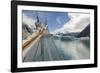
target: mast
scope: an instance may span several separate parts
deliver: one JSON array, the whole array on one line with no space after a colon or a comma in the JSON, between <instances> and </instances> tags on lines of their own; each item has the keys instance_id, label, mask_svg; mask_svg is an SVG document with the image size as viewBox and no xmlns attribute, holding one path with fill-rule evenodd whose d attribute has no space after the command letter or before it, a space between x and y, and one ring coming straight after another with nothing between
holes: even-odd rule
<instances>
[{"instance_id":1,"label":"mast","mask_svg":"<svg viewBox=\"0 0 100 73\"><path fill-rule=\"evenodd\" d=\"M39 20L38 13L39 12L36 12L36 16L37 22L41 22Z\"/></svg>"},{"instance_id":2,"label":"mast","mask_svg":"<svg viewBox=\"0 0 100 73\"><path fill-rule=\"evenodd\" d=\"M38 30L41 26L40 20L39 19L38 12L36 12L36 23L35 21L36 30Z\"/></svg>"},{"instance_id":3,"label":"mast","mask_svg":"<svg viewBox=\"0 0 100 73\"><path fill-rule=\"evenodd\" d=\"M47 18L47 14L45 17L45 29L48 30Z\"/></svg>"}]
</instances>

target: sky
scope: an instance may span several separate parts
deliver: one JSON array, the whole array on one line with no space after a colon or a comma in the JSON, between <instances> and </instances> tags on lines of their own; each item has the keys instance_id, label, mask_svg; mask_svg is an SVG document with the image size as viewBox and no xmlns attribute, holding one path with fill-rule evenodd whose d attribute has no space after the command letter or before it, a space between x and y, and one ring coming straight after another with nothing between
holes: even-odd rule
<instances>
[{"instance_id":1,"label":"sky","mask_svg":"<svg viewBox=\"0 0 100 73\"><path fill-rule=\"evenodd\" d=\"M62 27L66 22L70 20L70 18L69 18L67 13L65 12L48 12L38 11L39 20L40 20L43 25L44 23L46 18L47 18L47 22L49 31L52 32L55 30L56 30ZM23 10L22 14L23 12L23 20L24 22L28 24L29 22L31 24L29 25L34 25L35 20L36 22L36 17L37 11L27 10ZM28 23L27 23L27 22L28 22Z\"/></svg>"},{"instance_id":2,"label":"sky","mask_svg":"<svg viewBox=\"0 0 100 73\"><path fill-rule=\"evenodd\" d=\"M72 12L74 13L66 12L49 12L51 11L47 12L41 11L27 10L23 10L22 13L23 18L23 22L27 24L31 27L35 27L34 23L36 22L36 15L38 11L38 13L39 19L42 24L46 23L45 22L46 17L47 18L47 22L49 31L54 34L60 32L60 33L73 32L81 32L90 22L90 15L86 13L76 13Z\"/></svg>"}]
</instances>

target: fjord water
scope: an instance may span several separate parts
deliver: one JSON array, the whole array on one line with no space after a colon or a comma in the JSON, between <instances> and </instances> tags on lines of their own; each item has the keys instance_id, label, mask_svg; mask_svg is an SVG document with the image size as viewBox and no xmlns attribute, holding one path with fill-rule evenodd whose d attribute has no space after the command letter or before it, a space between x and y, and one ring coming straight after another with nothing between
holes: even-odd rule
<instances>
[{"instance_id":1,"label":"fjord water","mask_svg":"<svg viewBox=\"0 0 100 73\"><path fill-rule=\"evenodd\" d=\"M76 60L89 59L90 57L90 38L88 37L75 38L71 37L61 37L59 38L54 38L55 43L58 48L63 51L63 52L67 57L68 60Z\"/></svg>"},{"instance_id":2,"label":"fjord water","mask_svg":"<svg viewBox=\"0 0 100 73\"><path fill-rule=\"evenodd\" d=\"M27 62L40 61L51 61L66 60L78 60L89 59L90 57L90 41L89 37L85 37L77 38L69 36L56 37L54 36L43 36L37 43L36 42L34 46L32 43L30 47L27 48L29 49L26 54L25 54L23 58L23 62Z\"/></svg>"}]
</instances>

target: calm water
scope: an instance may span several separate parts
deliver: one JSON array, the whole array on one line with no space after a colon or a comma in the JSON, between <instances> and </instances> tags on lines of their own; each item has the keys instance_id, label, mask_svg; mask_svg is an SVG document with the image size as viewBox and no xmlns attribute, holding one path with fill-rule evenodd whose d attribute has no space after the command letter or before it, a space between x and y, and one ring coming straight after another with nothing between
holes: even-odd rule
<instances>
[{"instance_id":1,"label":"calm water","mask_svg":"<svg viewBox=\"0 0 100 73\"><path fill-rule=\"evenodd\" d=\"M90 39L88 37L82 38L73 38L69 37L71 38L67 37L68 38L63 37L65 38L54 38L54 40L56 44L57 48L58 46L60 50L61 49L69 58L73 60L73 59L77 60L78 59L89 59L90 57Z\"/></svg>"},{"instance_id":2,"label":"calm water","mask_svg":"<svg viewBox=\"0 0 100 73\"><path fill-rule=\"evenodd\" d=\"M25 55L24 54L23 61L26 62L41 61L51 61L66 60L76 60L85 59L89 59L90 57L90 41L88 37L82 38L76 38L69 36L71 37L65 36L67 37L58 37L48 36L44 36L46 37L42 37L35 45L31 44L31 47L30 45L29 49Z\"/></svg>"}]
</instances>

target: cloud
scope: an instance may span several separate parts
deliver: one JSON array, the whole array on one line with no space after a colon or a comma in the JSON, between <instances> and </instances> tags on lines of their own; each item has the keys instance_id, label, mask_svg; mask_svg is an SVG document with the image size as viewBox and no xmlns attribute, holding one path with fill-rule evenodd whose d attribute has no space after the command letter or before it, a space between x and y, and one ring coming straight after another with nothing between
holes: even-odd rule
<instances>
[{"instance_id":1,"label":"cloud","mask_svg":"<svg viewBox=\"0 0 100 73\"><path fill-rule=\"evenodd\" d=\"M68 13L68 15L70 18L71 19L62 26L64 27L61 27L61 28L54 31L53 33L62 32L60 33L73 32L81 32L90 22L90 15L88 14L74 13Z\"/></svg>"},{"instance_id":2,"label":"cloud","mask_svg":"<svg viewBox=\"0 0 100 73\"><path fill-rule=\"evenodd\" d=\"M30 17L23 13L23 17L22 22L28 25L29 25L30 28L35 28L35 22L36 20Z\"/></svg>"}]
</instances>

